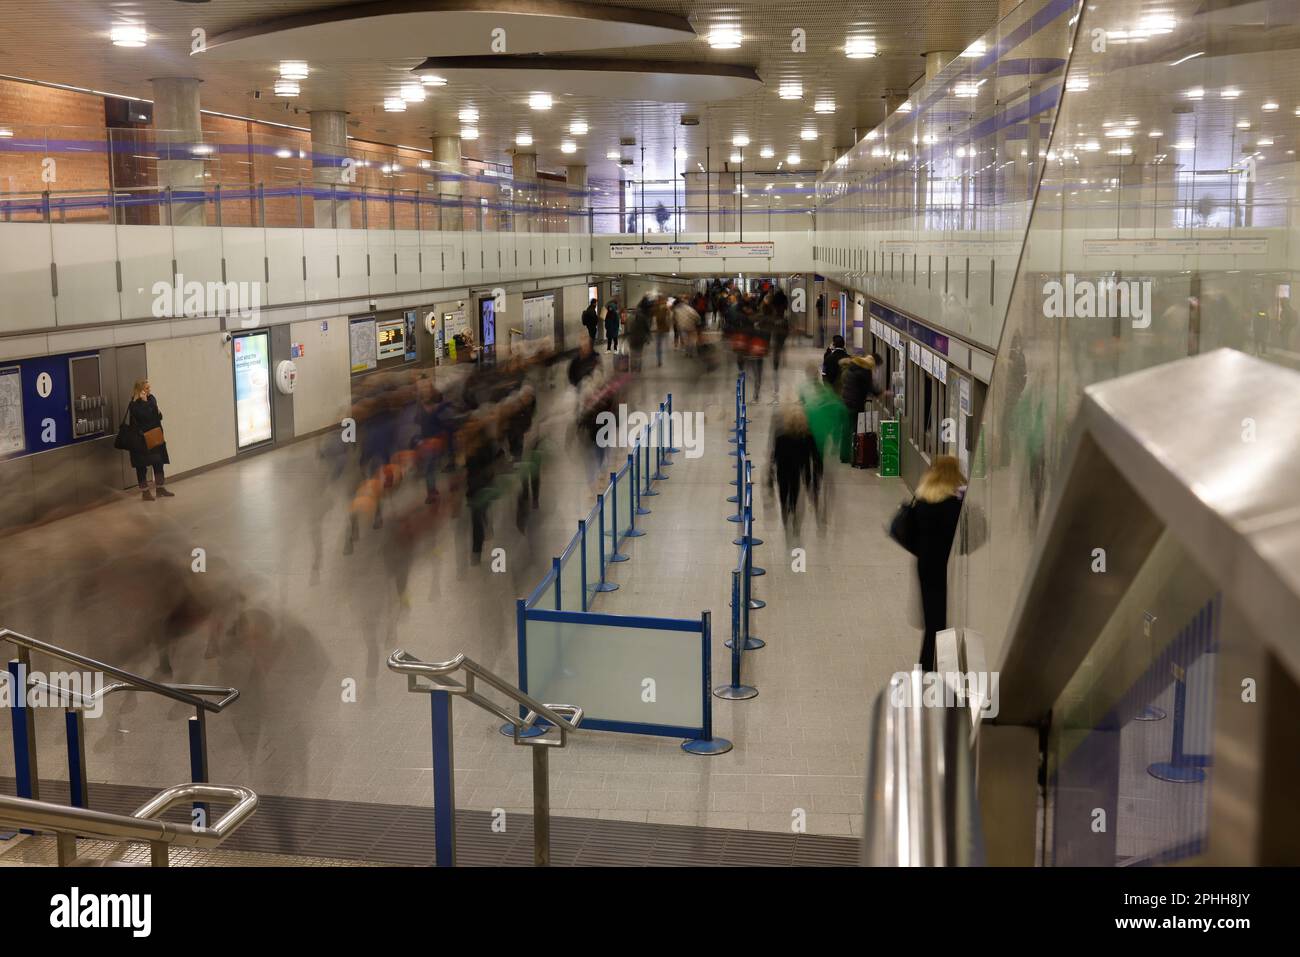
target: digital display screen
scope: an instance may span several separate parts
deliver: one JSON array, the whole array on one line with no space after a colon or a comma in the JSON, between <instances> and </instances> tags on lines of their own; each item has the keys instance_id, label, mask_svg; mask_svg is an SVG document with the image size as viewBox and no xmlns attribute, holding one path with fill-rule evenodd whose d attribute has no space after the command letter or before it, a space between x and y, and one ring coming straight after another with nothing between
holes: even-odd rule
<instances>
[{"instance_id":1,"label":"digital display screen","mask_svg":"<svg viewBox=\"0 0 1300 957\"><path fill-rule=\"evenodd\" d=\"M405 355L405 324L403 320L397 320L377 324L377 354L379 359Z\"/></svg>"},{"instance_id":2,"label":"digital display screen","mask_svg":"<svg viewBox=\"0 0 1300 957\"><path fill-rule=\"evenodd\" d=\"M272 440L273 435L270 384L270 359L269 332L265 331L235 336L232 341L237 430L237 447L241 449Z\"/></svg>"},{"instance_id":3,"label":"digital display screen","mask_svg":"<svg viewBox=\"0 0 1300 957\"><path fill-rule=\"evenodd\" d=\"M495 300L488 298L480 301L481 317L482 343L485 348L495 345Z\"/></svg>"}]
</instances>

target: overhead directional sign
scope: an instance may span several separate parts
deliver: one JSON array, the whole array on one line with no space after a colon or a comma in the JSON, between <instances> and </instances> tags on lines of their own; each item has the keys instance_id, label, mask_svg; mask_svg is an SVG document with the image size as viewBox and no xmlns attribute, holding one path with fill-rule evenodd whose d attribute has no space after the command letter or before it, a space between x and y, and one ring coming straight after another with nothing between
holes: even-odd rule
<instances>
[{"instance_id":1,"label":"overhead directional sign","mask_svg":"<svg viewBox=\"0 0 1300 957\"><path fill-rule=\"evenodd\" d=\"M684 258L772 258L774 254L774 242L671 243L649 243L645 244L623 243L610 243L610 259L661 259Z\"/></svg>"}]
</instances>

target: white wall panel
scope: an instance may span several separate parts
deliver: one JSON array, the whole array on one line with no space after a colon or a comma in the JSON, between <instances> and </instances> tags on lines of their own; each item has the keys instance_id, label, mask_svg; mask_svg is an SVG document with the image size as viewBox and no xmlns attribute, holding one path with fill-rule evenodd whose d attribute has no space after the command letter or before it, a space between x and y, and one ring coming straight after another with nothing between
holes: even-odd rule
<instances>
[{"instance_id":1,"label":"white wall panel","mask_svg":"<svg viewBox=\"0 0 1300 957\"><path fill-rule=\"evenodd\" d=\"M351 403L349 326L347 316L293 323L290 327L291 341L304 345L304 355L295 361L298 369L293 400L295 435L301 436L339 423L348 412Z\"/></svg>"},{"instance_id":2,"label":"white wall panel","mask_svg":"<svg viewBox=\"0 0 1300 957\"><path fill-rule=\"evenodd\" d=\"M233 378L230 347L218 333L199 336L152 341L146 344L147 374L163 415L163 426L171 462L168 471L174 473L189 471L233 456L236 448Z\"/></svg>"},{"instance_id":3,"label":"white wall panel","mask_svg":"<svg viewBox=\"0 0 1300 957\"><path fill-rule=\"evenodd\" d=\"M304 231L296 228L263 229L265 240L270 279L265 300L270 304L298 303L303 301L305 287L302 262Z\"/></svg>"},{"instance_id":4,"label":"white wall panel","mask_svg":"<svg viewBox=\"0 0 1300 957\"><path fill-rule=\"evenodd\" d=\"M55 325L55 306L51 282L51 226L43 223L0 223L0 273L4 299L0 314L0 334L7 334L21 330L45 328Z\"/></svg>"},{"instance_id":5,"label":"white wall panel","mask_svg":"<svg viewBox=\"0 0 1300 957\"><path fill-rule=\"evenodd\" d=\"M394 282L396 292L411 292L424 288L421 283L420 266L420 232L416 230L396 230L394 234L397 270Z\"/></svg>"},{"instance_id":6,"label":"white wall panel","mask_svg":"<svg viewBox=\"0 0 1300 957\"><path fill-rule=\"evenodd\" d=\"M154 315L155 283L163 282L169 291L173 284L173 250L172 231L170 227L125 225L114 227L117 232L117 250L121 262L122 286L120 297L121 318L128 319L148 318ZM169 305L165 296L160 305L164 315L179 314L174 298Z\"/></svg>"},{"instance_id":7,"label":"white wall panel","mask_svg":"<svg viewBox=\"0 0 1300 957\"><path fill-rule=\"evenodd\" d=\"M366 291L371 296L391 294L396 291L396 278L394 265L395 235L393 230L383 229L365 231L367 260L363 263L363 273L368 271ZM341 295L351 295L358 294L341 285Z\"/></svg>"}]
</instances>

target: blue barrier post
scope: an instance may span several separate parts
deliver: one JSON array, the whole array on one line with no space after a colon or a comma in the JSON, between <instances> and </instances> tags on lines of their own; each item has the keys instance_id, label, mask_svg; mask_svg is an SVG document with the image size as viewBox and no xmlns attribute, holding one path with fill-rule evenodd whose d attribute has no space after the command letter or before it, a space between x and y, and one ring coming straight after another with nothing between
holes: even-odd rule
<instances>
[{"instance_id":1,"label":"blue barrier post","mask_svg":"<svg viewBox=\"0 0 1300 957\"><path fill-rule=\"evenodd\" d=\"M206 730L206 714L203 708L196 708L196 714L188 719L188 732L192 783L205 783L210 782ZM206 827L208 807L205 802L194 802L193 809L201 812Z\"/></svg>"},{"instance_id":2,"label":"blue barrier post","mask_svg":"<svg viewBox=\"0 0 1300 957\"><path fill-rule=\"evenodd\" d=\"M517 662L520 689L527 692L527 599L517 599L515 604L516 612ZM538 722L527 728L517 732L518 738L528 738L540 736L546 733L546 728ZM516 726L512 723L506 722L499 729L499 733L512 738L516 736ZM529 712L522 704L519 708L519 716L523 719Z\"/></svg>"},{"instance_id":3,"label":"blue barrier post","mask_svg":"<svg viewBox=\"0 0 1300 957\"><path fill-rule=\"evenodd\" d=\"M641 537L645 535L645 531L636 527L635 519L638 514L644 514L639 510L638 499L638 490L636 476L635 454L629 454L627 460L627 467L629 480L628 493L631 497L630 520L627 537Z\"/></svg>"},{"instance_id":4,"label":"blue barrier post","mask_svg":"<svg viewBox=\"0 0 1300 957\"><path fill-rule=\"evenodd\" d=\"M86 769L84 712L77 707L68 707L65 712L66 742L68 758L70 803L72 807L88 808L88 793Z\"/></svg>"},{"instance_id":5,"label":"blue barrier post","mask_svg":"<svg viewBox=\"0 0 1300 957\"><path fill-rule=\"evenodd\" d=\"M693 754L709 756L727 753L733 748L732 742L725 738L713 738L712 719L711 672L711 612L702 612L701 621L702 684L703 732L702 738L685 741L681 746L684 751Z\"/></svg>"},{"instance_id":6,"label":"blue barrier post","mask_svg":"<svg viewBox=\"0 0 1300 957\"><path fill-rule=\"evenodd\" d=\"M646 484L641 477L645 474L645 456L640 442L634 449L634 454L630 457L634 463L633 486L636 490L635 507L635 514L641 516L650 514L651 510L642 504L642 498L646 493Z\"/></svg>"},{"instance_id":7,"label":"blue barrier post","mask_svg":"<svg viewBox=\"0 0 1300 957\"><path fill-rule=\"evenodd\" d=\"M756 688L741 684L741 660L745 644L740 638L740 589L739 584L740 574L739 569L733 569L732 574L731 603L731 638L725 644L731 651L731 684L721 685L714 689L713 694L718 697L730 700L743 700L755 697L758 693Z\"/></svg>"},{"instance_id":8,"label":"blue barrier post","mask_svg":"<svg viewBox=\"0 0 1300 957\"><path fill-rule=\"evenodd\" d=\"M611 547L612 551L606 560L609 562L621 562L629 560L629 556L622 554L618 551L619 541L617 483L617 476L616 472L610 472L611 507L610 512Z\"/></svg>"},{"instance_id":9,"label":"blue barrier post","mask_svg":"<svg viewBox=\"0 0 1300 957\"><path fill-rule=\"evenodd\" d=\"M432 733L434 823L435 829L435 864L438 868L455 866L455 811L452 708L452 694L447 691L434 690L430 692Z\"/></svg>"},{"instance_id":10,"label":"blue barrier post","mask_svg":"<svg viewBox=\"0 0 1300 957\"><path fill-rule=\"evenodd\" d=\"M563 610L562 605L562 588L561 573L562 575L561 560L559 557L553 557L553 571L555 582L555 589L554 610L558 611Z\"/></svg>"},{"instance_id":11,"label":"blue barrier post","mask_svg":"<svg viewBox=\"0 0 1300 957\"><path fill-rule=\"evenodd\" d=\"M660 403L659 410L655 423L657 428L656 451L656 472L653 478L657 481L667 480L668 476L663 471L664 467L669 464L666 459L664 444L664 404Z\"/></svg>"},{"instance_id":12,"label":"blue barrier post","mask_svg":"<svg viewBox=\"0 0 1300 957\"><path fill-rule=\"evenodd\" d=\"M667 452L670 454L676 454L680 452L679 448L675 447L673 424L673 408L672 393L667 393L667 400L668 426L668 447Z\"/></svg>"},{"instance_id":13,"label":"blue barrier post","mask_svg":"<svg viewBox=\"0 0 1300 957\"><path fill-rule=\"evenodd\" d=\"M618 589L618 584L606 581L606 562L604 530L606 526L605 519L604 493L599 493L598 497L600 560L600 581L595 590L599 592L610 592Z\"/></svg>"},{"instance_id":14,"label":"blue barrier post","mask_svg":"<svg viewBox=\"0 0 1300 957\"><path fill-rule=\"evenodd\" d=\"M752 546L761 545L762 541L753 539L752 526L753 510L752 495L753 491L752 482L752 463L746 459L746 473L745 477L746 487L746 510L747 520L742 527L742 532L747 544L751 546L751 577L760 577L766 574L766 569L752 565ZM763 607L765 603L760 603L757 607Z\"/></svg>"},{"instance_id":15,"label":"blue barrier post","mask_svg":"<svg viewBox=\"0 0 1300 957\"><path fill-rule=\"evenodd\" d=\"M653 489L652 484L653 476L650 465L652 442L652 426L646 425L644 433L643 449L644 453L644 464L643 468L644 484L643 496L655 496L661 493Z\"/></svg>"},{"instance_id":16,"label":"blue barrier post","mask_svg":"<svg viewBox=\"0 0 1300 957\"><path fill-rule=\"evenodd\" d=\"M737 455L737 495L727 497L727 502L736 503L737 507L736 513L727 517L727 521L742 524L742 536L743 534L743 523L745 508L744 502L745 496L745 485L743 467L745 460L743 433L741 443L733 454Z\"/></svg>"},{"instance_id":17,"label":"blue barrier post","mask_svg":"<svg viewBox=\"0 0 1300 957\"><path fill-rule=\"evenodd\" d=\"M1156 779L1172 783L1199 783L1205 780L1206 775L1197 759L1188 759L1184 753L1184 737L1187 699L1186 670L1176 662L1171 663L1174 680L1174 718L1172 726L1171 756L1169 761L1152 763L1148 768L1148 773Z\"/></svg>"},{"instance_id":18,"label":"blue barrier post","mask_svg":"<svg viewBox=\"0 0 1300 957\"><path fill-rule=\"evenodd\" d=\"M18 797L39 800L39 779L34 721L35 715L33 710L27 707L27 676L30 659L26 649L20 649L19 658L8 661L11 703L11 719L13 739L16 786L15 792Z\"/></svg>"},{"instance_id":19,"label":"blue barrier post","mask_svg":"<svg viewBox=\"0 0 1300 957\"><path fill-rule=\"evenodd\" d=\"M585 546L587 533L586 520L582 519L578 521L579 536L580 564L582 579L582 611L589 611L589 606L587 584L587 555Z\"/></svg>"}]
</instances>

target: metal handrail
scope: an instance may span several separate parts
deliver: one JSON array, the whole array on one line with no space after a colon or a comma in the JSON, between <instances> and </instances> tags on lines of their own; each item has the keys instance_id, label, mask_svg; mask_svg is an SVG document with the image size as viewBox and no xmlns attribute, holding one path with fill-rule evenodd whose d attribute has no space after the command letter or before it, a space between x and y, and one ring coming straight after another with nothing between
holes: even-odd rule
<instances>
[{"instance_id":1,"label":"metal handrail","mask_svg":"<svg viewBox=\"0 0 1300 957\"><path fill-rule=\"evenodd\" d=\"M975 793L975 777L970 718L963 707L934 707L927 699L926 682L942 679L937 673L925 673L918 667L911 672L896 674L875 701L870 724L864 828L864 864L875 866L967 866L982 863Z\"/></svg>"},{"instance_id":2,"label":"metal handrail","mask_svg":"<svg viewBox=\"0 0 1300 957\"><path fill-rule=\"evenodd\" d=\"M203 685L170 685L157 682L66 649L2 628L0 632L0 641L6 641L18 648L39 652L53 658L97 671L118 679L118 683L104 688L99 695L121 690L148 691L189 705L198 709L219 713L240 696L237 689ZM199 695L222 696L221 701L213 702L205 700Z\"/></svg>"},{"instance_id":3,"label":"metal handrail","mask_svg":"<svg viewBox=\"0 0 1300 957\"><path fill-rule=\"evenodd\" d=\"M61 867L74 863L76 837L121 842L146 842L151 845L153 866L166 866L166 845L212 848L224 843L255 811L259 802L256 793L245 787L193 783L177 785L163 790L129 815L66 806L38 800L0 795L0 824L13 827L42 829L56 832L59 841L58 858ZM211 826L172 823L158 819L172 806L197 799L230 800L235 804Z\"/></svg>"},{"instance_id":4,"label":"metal handrail","mask_svg":"<svg viewBox=\"0 0 1300 957\"><path fill-rule=\"evenodd\" d=\"M546 867L550 862L549 748L566 746L568 733L579 730L584 710L577 706L541 703L461 653L443 662L424 662L398 648L388 658L389 669L407 675L408 691L429 693L431 699L433 732L433 782L435 825L435 859L438 866L455 865L455 799L451 696L458 694L509 724L515 745L530 745L533 774L533 812L534 864ZM478 680L501 692L528 712L521 717L478 693L474 688ZM559 730L557 738L536 724L543 719ZM452 676L463 672L465 678L459 682Z\"/></svg>"},{"instance_id":5,"label":"metal handrail","mask_svg":"<svg viewBox=\"0 0 1300 957\"><path fill-rule=\"evenodd\" d=\"M576 706L541 703L463 654L443 662L425 662L398 648L387 660L390 670L408 675L408 691L439 690L462 696L515 727L516 741L520 732L532 728L540 717L561 730L560 740L554 745L562 747L566 733L579 730L584 710ZM529 710L522 718L474 691L475 679L481 680ZM416 683L420 677L428 678L437 688L423 688ZM450 679L458 671L464 671L467 677L463 684Z\"/></svg>"}]
</instances>

